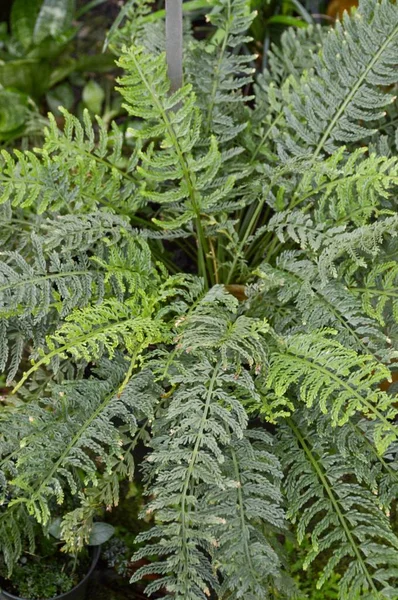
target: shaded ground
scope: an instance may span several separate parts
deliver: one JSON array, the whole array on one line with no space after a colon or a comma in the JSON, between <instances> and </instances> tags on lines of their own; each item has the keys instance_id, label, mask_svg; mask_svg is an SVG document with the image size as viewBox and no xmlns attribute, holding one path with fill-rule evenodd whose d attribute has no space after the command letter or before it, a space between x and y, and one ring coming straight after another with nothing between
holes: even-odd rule
<instances>
[{"instance_id":1,"label":"shaded ground","mask_svg":"<svg viewBox=\"0 0 398 600\"><path fill-rule=\"evenodd\" d=\"M135 586L129 584L128 580L117 575L114 570L108 568L102 563L101 563L95 573L90 585L87 595L87 600L147 600L147 597Z\"/></svg>"}]
</instances>

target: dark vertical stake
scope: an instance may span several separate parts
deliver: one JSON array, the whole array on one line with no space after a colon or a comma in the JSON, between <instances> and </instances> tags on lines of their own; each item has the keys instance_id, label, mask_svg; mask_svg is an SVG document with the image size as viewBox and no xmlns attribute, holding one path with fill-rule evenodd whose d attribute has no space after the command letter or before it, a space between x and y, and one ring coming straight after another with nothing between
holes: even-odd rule
<instances>
[{"instance_id":1,"label":"dark vertical stake","mask_svg":"<svg viewBox=\"0 0 398 600\"><path fill-rule=\"evenodd\" d=\"M182 0L166 0L166 54L168 69L168 75L171 82L171 91L174 92L182 86L183 74L182 68L183 48L183 31L182 8Z\"/></svg>"}]
</instances>

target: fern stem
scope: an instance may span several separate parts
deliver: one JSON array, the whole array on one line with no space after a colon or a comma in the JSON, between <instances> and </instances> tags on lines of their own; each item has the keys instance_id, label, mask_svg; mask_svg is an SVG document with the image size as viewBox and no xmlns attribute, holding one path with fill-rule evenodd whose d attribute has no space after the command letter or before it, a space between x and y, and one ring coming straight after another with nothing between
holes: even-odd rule
<instances>
[{"instance_id":1,"label":"fern stem","mask_svg":"<svg viewBox=\"0 0 398 600\"><path fill-rule=\"evenodd\" d=\"M361 74L356 83L349 93L340 107L335 113L334 116L328 126L318 144L312 156L312 164L317 159L324 146L335 126L339 121L348 106L353 99L368 75L390 43L398 33L398 24L388 36L387 36L377 52L373 56L363 73Z\"/></svg>"},{"instance_id":2,"label":"fern stem","mask_svg":"<svg viewBox=\"0 0 398 600\"><path fill-rule=\"evenodd\" d=\"M287 418L286 421L296 437L308 458L313 468L324 488L329 498L341 524L344 530L348 540L366 578L372 590L375 594L375 600L379 597L379 593L367 568L362 556L349 527L347 521L340 508L339 502L336 498L324 472L319 465L310 448L300 431L291 418Z\"/></svg>"},{"instance_id":3,"label":"fern stem","mask_svg":"<svg viewBox=\"0 0 398 600\"><path fill-rule=\"evenodd\" d=\"M132 376L133 371L136 365L138 356L140 352L143 348L139 346L135 351L132 356L128 370L124 379L121 385L120 386L117 395L119 399L125 388L130 380Z\"/></svg>"},{"instance_id":4,"label":"fern stem","mask_svg":"<svg viewBox=\"0 0 398 600\"><path fill-rule=\"evenodd\" d=\"M284 114L283 110L279 112L277 116L274 120L269 126L266 132L261 139L259 143L252 154L250 162L253 163L262 147L267 140L271 133L272 132L272 128L276 126L283 116Z\"/></svg>"},{"instance_id":5,"label":"fern stem","mask_svg":"<svg viewBox=\"0 0 398 600\"><path fill-rule=\"evenodd\" d=\"M206 422L219 370L221 366L221 361L218 361L214 368L212 376L210 380L202 416L199 426L196 440L188 466L183 487L180 504L181 508L181 532L183 552L183 570L185 593L184 597L188 598L188 579L187 577L189 569L188 534L187 530L188 526L186 522L186 514L187 508L186 504L188 491L191 481L192 474L195 466L199 450L202 443Z\"/></svg>"},{"instance_id":6,"label":"fern stem","mask_svg":"<svg viewBox=\"0 0 398 600\"><path fill-rule=\"evenodd\" d=\"M378 296L382 296L393 297L398 298L398 292L394 292L389 290L374 288L364 288L353 286L347 287L350 292L370 293L377 297Z\"/></svg>"},{"instance_id":7,"label":"fern stem","mask_svg":"<svg viewBox=\"0 0 398 600\"><path fill-rule=\"evenodd\" d=\"M230 283L236 267L238 261L242 254L243 249L253 229L262 210L266 200L266 195L264 192L263 198L259 201L256 209L253 214L248 226L241 240L235 253L234 258L227 277L226 282L227 286Z\"/></svg>"}]
</instances>

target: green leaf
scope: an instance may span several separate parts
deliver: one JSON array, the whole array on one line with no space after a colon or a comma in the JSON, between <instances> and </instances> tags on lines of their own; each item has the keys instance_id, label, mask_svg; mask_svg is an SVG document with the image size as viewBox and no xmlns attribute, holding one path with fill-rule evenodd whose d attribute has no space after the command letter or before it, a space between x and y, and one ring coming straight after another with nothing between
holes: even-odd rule
<instances>
[{"instance_id":1,"label":"green leaf","mask_svg":"<svg viewBox=\"0 0 398 600\"><path fill-rule=\"evenodd\" d=\"M43 2L34 28L33 37L35 44L42 42L47 37L55 37L71 27L75 9L75 0L44 0Z\"/></svg>"},{"instance_id":2,"label":"green leaf","mask_svg":"<svg viewBox=\"0 0 398 600\"><path fill-rule=\"evenodd\" d=\"M299 18L287 15L275 15L267 19L267 25L271 24L275 24L284 26L288 27L292 26L293 27L298 27L305 28L309 24Z\"/></svg>"},{"instance_id":3,"label":"green leaf","mask_svg":"<svg viewBox=\"0 0 398 600\"><path fill-rule=\"evenodd\" d=\"M49 83L49 79L51 68L49 62L31 58L27 59L14 60L0 64L0 85L6 88L14 88L31 96L37 98L41 96L43 92L47 91Z\"/></svg>"},{"instance_id":4,"label":"green leaf","mask_svg":"<svg viewBox=\"0 0 398 600\"><path fill-rule=\"evenodd\" d=\"M71 110L74 103L74 95L72 87L68 82L64 82L48 92L46 99L50 109L53 114L60 115L59 107L62 106L66 108L67 110Z\"/></svg>"},{"instance_id":5,"label":"green leaf","mask_svg":"<svg viewBox=\"0 0 398 600\"><path fill-rule=\"evenodd\" d=\"M90 536L88 546L98 546L108 541L113 535L115 530L113 526L109 524L102 522L95 522L93 525Z\"/></svg>"},{"instance_id":6,"label":"green leaf","mask_svg":"<svg viewBox=\"0 0 398 600\"><path fill-rule=\"evenodd\" d=\"M105 93L102 87L92 79L84 87L82 95L83 101L85 105L93 114L100 114L105 96Z\"/></svg>"},{"instance_id":7,"label":"green leaf","mask_svg":"<svg viewBox=\"0 0 398 600\"><path fill-rule=\"evenodd\" d=\"M48 528L48 533L57 539L61 539L61 527L62 519L59 517L53 520Z\"/></svg>"},{"instance_id":8,"label":"green leaf","mask_svg":"<svg viewBox=\"0 0 398 600\"><path fill-rule=\"evenodd\" d=\"M5 90L1 90L0 93L0 139L4 139L2 134L8 134L18 129L24 125L28 113L27 104L27 95Z\"/></svg>"},{"instance_id":9,"label":"green leaf","mask_svg":"<svg viewBox=\"0 0 398 600\"><path fill-rule=\"evenodd\" d=\"M36 20L39 13L42 0L14 0L11 11L10 19L12 36L21 44L24 50L26 50L32 45Z\"/></svg>"}]
</instances>

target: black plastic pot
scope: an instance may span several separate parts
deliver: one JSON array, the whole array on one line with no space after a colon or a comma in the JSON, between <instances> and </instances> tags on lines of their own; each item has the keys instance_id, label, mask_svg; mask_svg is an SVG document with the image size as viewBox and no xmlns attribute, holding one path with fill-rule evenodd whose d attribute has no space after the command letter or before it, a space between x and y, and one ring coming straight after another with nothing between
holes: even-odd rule
<instances>
[{"instance_id":1,"label":"black plastic pot","mask_svg":"<svg viewBox=\"0 0 398 600\"><path fill-rule=\"evenodd\" d=\"M85 600L89 580L93 573L94 569L95 569L99 559L101 550L100 546L94 546L92 553L92 560L90 568L88 572L84 578L80 581L78 585L68 592L57 596L50 600ZM1 589L0 594L0 600L31 600L29 599L23 599Z\"/></svg>"}]
</instances>

